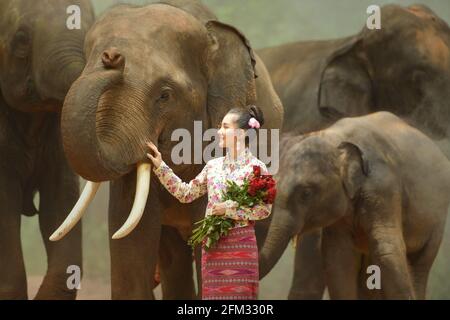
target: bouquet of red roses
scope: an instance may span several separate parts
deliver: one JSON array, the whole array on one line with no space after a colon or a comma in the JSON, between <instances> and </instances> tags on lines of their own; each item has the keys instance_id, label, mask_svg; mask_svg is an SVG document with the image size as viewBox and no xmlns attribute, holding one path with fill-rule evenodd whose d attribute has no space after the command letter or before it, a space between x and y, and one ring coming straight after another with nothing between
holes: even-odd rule
<instances>
[{"instance_id":1,"label":"bouquet of red roses","mask_svg":"<svg viewBox=\"0 0 450 320\"><path fill-rule=\"evenodd\" d=\"M261 168L258 166L253 166L253 173L246 179L244 179L243 184L240 186L233 181L229 180L227 182L227 190L223 194L223 201L230 200L236 201L240 207L252 207L258 204L264 203L269 204L273 203L276 195L276 185L275 181L271 175L261 175Z\"/></svg>"},{"instance_id":2,"label":"bouquet of red roses","mask_svg":"<svg viewBox=\"0 0 450 320\"><path fill-rule=\"evenodd\" d=\"M262 175L260 166L253 166L253 172L249 177L244 179L242 185L238 185L235 181L227 180L227 188L222 194L222 201L231 200L237 202L239 208L247 207L250 208L262 203L273 204L276 194L276 182L271 175ZM198 244L201 244L206 238L205 247L206 250L210 249L222 236L226 236L231 228L234 226L234 220L221 216L211 215L197 222L196 225L201 224L193 232L188 244L194 247Z\"/></svg>"}]
</instances>

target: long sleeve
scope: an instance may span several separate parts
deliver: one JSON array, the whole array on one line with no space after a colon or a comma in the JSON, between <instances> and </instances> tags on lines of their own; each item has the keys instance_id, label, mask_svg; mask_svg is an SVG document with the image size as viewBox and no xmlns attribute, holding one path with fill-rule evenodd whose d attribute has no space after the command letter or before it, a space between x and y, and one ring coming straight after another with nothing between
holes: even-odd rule
<instances>
[{"instance_id":1,"label":"long sleeve","mask_svg":"<svg viewBox=\"0 0 450 320\"><path fill-rule=\"evenodd\" d=\"M206 165L198 175L188 183L182 181L164 161L162 161L160 166L153 170L156 175L167 190L182 203L187 203L191 202L205 194L207 191L207 169L208 165Z\"/></svg>"},{"instance_id":2,"label":"long sleeve","mask_svg":"<svg viewBox=\"0 0 450 320\"><path fill-rule=\"evenodd\" d=\"M225 216L232 219L237 220L261 220L267 218L271 214L272 204L268 204L264 203L255 205L251 208L244 207L242 208L238 208L238 202L231 200L226 200L225 203L226 207ZM268 171L264 163L260 164L261 170L261 174L267 174Z\"/></svg>"}]
</instances>

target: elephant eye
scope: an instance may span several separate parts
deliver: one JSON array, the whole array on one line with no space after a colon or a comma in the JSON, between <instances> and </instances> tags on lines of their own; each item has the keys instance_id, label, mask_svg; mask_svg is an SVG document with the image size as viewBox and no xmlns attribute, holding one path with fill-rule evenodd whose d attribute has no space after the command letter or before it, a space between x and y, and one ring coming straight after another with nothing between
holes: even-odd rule
<instances>
[{"instance_id":1,"label":"elephant eye","mask_svg":"<svg viewBox=\"0 0 450 320\"><path fill-rule=\"evenodd\" d=\"M305 205L312 199L314 194L314 190L310 187L302 186L303 185L299 185L295 187L294 186L293 192L291 192L288 198L287 203L289 208L295 213L299 206Z\"/></svg>"},{"instance_id":2,"label":"elephant eye","mask_svg":"<svg viewBox=\"0 0 450 320\"><path fill-rule=\"evenodd\" d=\"M300 198L305 201L309 200L312 196L313 195L312 190L308 189L303 189L305 190L302 190L300 194Z\"/></svg>"},{"instance_id":3,"label":"elephant eye","mask_svg":"<svg viewBox=\"0 0 450 320\"><path fill-rule=\"evenodd\" d=\"M31 40L29 34L24 30L19 30L15 35L12 42L12 46L13 54L18 57L21 58L26 58L28 55L30 51L31 45Z\"/></svg>"},{"instance_id":4,"label":"elephant eye","mask_svg":"<svg viewBox=\"0 0 450 320\"><path fill-rule=\"evenodd\" d=\"M298 185L296 188L294 195L295 198L297 203L304 203L308 201L314 196L314 192L313 187L309 186Z\"/></svg>"},{"instance_id":5,"label":"elephant eye","mask_svg":"<svg viewBox=\"0 0 450 320\"><path fill-rule=\"evenodd\" d=\"M169 90L164 90L160 95L158 99L156 100L159 102L166 102L170 99L171 93Z\"/></svg>"}]
</instances>

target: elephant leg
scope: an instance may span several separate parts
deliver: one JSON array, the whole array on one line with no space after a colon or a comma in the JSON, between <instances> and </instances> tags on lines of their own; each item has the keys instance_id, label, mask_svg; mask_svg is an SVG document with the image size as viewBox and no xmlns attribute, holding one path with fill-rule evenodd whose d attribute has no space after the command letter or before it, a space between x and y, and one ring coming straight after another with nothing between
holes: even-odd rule
<instances>
[{"instance_id":1,"label":"elephant leg","mask_svg":"<svg viewBox=\"0 0 450 320\"><path fill-rule=\"evenodd\" d=\"M422 249L418 252L412 254L408 256L410 262L416 296L417 299L426 299L426 292L428 280L429 273L436 256L438 253L443 236L444 232L445 223L442 223L433 233L430 238Z\"/></svg>"},{"instance_id":2,"label":"elephant leg","mask_svg":"<svg viewBox=\"0 0 450 320\"><path fill-rule=\"evenodd\" d=\"M111 295L112 299L124 300L133 299L154 299L153 288L156 265L158 258L161 227L161 206L158 200L158 191L156 187L156 183L151 183L150 191L144 213L139 223L133 231L124 238L115 240L110 237L121 227L126 220L132 208L136 186L136 170L133 171L121 178L111 182L110 189L109 218L110 249L111 259Z\"/></svg>"},{"instance_id":3,"label":"elephant leg","mask_svg":"<svg viewBox=\"0 0 450 320\"><path fill-rule=\"evenodd\" d=\"M21 243L20 233L22 204L22 189L16 175L10 174L11 169L0 168L0 173L0 300L24 299L28 299L26 275Z\"/></svg>"},{"instance_id":4,"label":"elephant leg","mask_svg":"<svg viewBox=\"0 0 450 320\"><path fill-rule=\"evenodd\" d=\"M163 299L168 300L191 299L195 298L195 293L193 276L192 257L192 252L190 248L182 238L177 229L169 226L162 226L159 259Z\"/></svg>"},{"instance_id":5,"label":"elephant leg","mask_svg":"<svg viewBox=\"0 0 450 320\"><path fill-rule=\"evenodd\" d=\"M322 230L322 250L324 262L325 276L327 286L329 291L330 299L358 299L358 279L361 262L361 255L355 249L353 239L349 228L341 223L337 223Z\"/></svg>"},{"instance_id":6,"label":"elephant leg","mask_svg":"<svg viewBox=\"0 0 450 320\"><path fill-rule=\"evenodd\" d=\"M406 253L406 247L402 235L402 231L400 227L389 227L385 225L377 224L380 227L374 227L371 231L369 242L369 246L370 258L373 264L377 265L380 269L381 273L381 288L384 298L389 299L415 299L414 289L410 271L408 265Z\"/></svg>"},{"instance_id":7,"label":"elephant leg","mask_svg":"<svg viewBox=\"0 0 450 320\"><path fill-rule=\"evenodd\" d=\"M384 164L376 163L373 166L374 177L371 183L367 183L363 195L363 199L358 209L359 222L363 230L367 237L368 243L369 259L372 264L379 267L381 280L381 290L384 299L415 299L415 294L411 275L407 259L406 247L403 236L402 216L403 210L402 188L398 181L397 175L391 171L391 169Z\"/></svg>"},{"instance_id":8,"label":"elephant leg","mask_svg":"<svg viewBox=\"0 0 450 320\"><path fill-rule=\"evenodd\" d=\"M293 300L318 300L322 299L325 287L323 272L322 255L320 248L321 240L321 231L316 231L301 237L297 237L294 265L294 274L288 299Z\"/></svg>"},{"instance_id":9,"label":"elephant leg","mask_svg":"<svg viewBox=\"0 0 450 320\"><path fill-rule=\"evenodd\" d=\"M384 299L415 299L415 292L407 258L406 245L403 238L403 232L401 215L402 215L402 196L401 188L398 184L396 176L388 169L382 166L375 169L379 178L376 185L371 185L371 188L366 191L365 200L362 204L360 210L360 221L368 238L369 258L372 264L379 267L381 280L381 290Z\"/></svg>"},{"instance_id":10,"label":"elephant leg","mask_svg":"<svg viewBox=\"0 0 450 320\"><path fill-rule=\"evenodd\" d=\"M367 282L369 275L367 272L369 266L372 265L370 258L367 254L362 254L361 259L361 266L359 274L358 287L359 285L358 294L358 300L378 300L383 299L382 291L379 289L369 289Z\"/></svg>"},{"instance_id":11,"label":"elephant leg","mask_svg":"<svg viewBox=\"0 0 450 320\"><path fill-rule=\"evenodd\" d=\"M53 242L49 240L50 235L58 228L72 209L79 197L79 178L73 174L65 160L61 150L57 156L49 154L49 158L45 161L46 169L39 170L46 173L40 178L39 185L40 200L39 211L39 223L41 232L47 255L47 270L42 283L34 299L51 299L64 300L75 299L77 294L77 289L72 282L68 283L68 278L75 273L69 267L78 269L78 273L81 281L82 265L82 224L78 223L63 239ZM54 161L52 165L50 161Z\"/></svg>"}]
</instances>

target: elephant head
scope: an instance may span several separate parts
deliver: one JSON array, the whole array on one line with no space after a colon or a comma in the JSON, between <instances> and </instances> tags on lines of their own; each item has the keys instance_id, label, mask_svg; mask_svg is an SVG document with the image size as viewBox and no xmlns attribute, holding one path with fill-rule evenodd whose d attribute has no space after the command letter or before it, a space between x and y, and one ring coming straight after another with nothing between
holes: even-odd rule
<instances>
[{"instance_id":1,"label":"elephant head","mask_svg":"<svg viewBox=\"0 0 450 320\"><path fill-rule=\"evenodd\" d=\"M0 83L1 93L7 105L17 110L25 112L48 111L61 111L62 102L72 83L82 72L85 62L82 50L85 35L94 18L93 8L88 0L69 0L53 1L44 5L38 1L14 0L2 0L0 4ZM67 8L76 4L81 12L81 28L72 30L67 27L66 21L69 17Z\"/></svg>"},{"instance_id":2,"label":"elephant head","mask_svg":"<svg viewBox=\"0 0 450 320\"><path fill-rule=\"evenodd\" d=\"M253 52L246 38L234 27L215 20L205 20L205 13L198 18L192 14L173 5L159 3L141 7L122 5L113 8L99 18L86 37L85 52L88 61L82 74L71 87L64 104L61 123L64 149L70 164L78 174L90 181L76 206L65 222L50 239L55 240L63 237L81 217L86 206L98 187L98 183L119 178L137 168L137 182L134 205L127 221L112 238L122 238L134 229L143 213L149 190L151 168L146 158L145 141L150 140L157 145L165 160L170 164L171 149L176 142L171 141L172 131L179 128L186 129L192 133L194 121L202 121L204 128L217 124L230 108L251 103L255 100L255 80ZM187 165L174 166L175 171L184 169Z\"/></svg>"},{"instance_id":3,"label":"elephant head","mask_svg":"<svg viewBox=\"0 0 450 320\"><path fill-rule=\"evenodd\" d=\"M264 277L273 267L281 256L293 236L303 234L329 226L347 214L352 210L352 201L357 195L369 171L369 165L365 155L360 147L353 143L346 141L341 143L337 146L328 139L315 132L307 135L286 137L282 143L288 145L282 156L280 165L282 169L277 177L278 193L273 210L273 216L268 235L260 254L260 278Z\"/></svg>"},{"instance_id":4,"label":"elephant head","mask_svg":"<svg viewBox=\"0 0 450 320\"><path fill-rule=\"evenodd\" d=\"M381 8L381 29L370 30L365 27L355 36L338 41L334 48L323 61L319 79L317 106L322 115L331 118L331 122L343 117L362 115L380 110L386 110L404 118L436 140L450 136L450 108L448 104L450 97L450 29L447 23L425 6L417 5L406 8L395 5L388 5Z\"/></svg>"}]
</instances>

